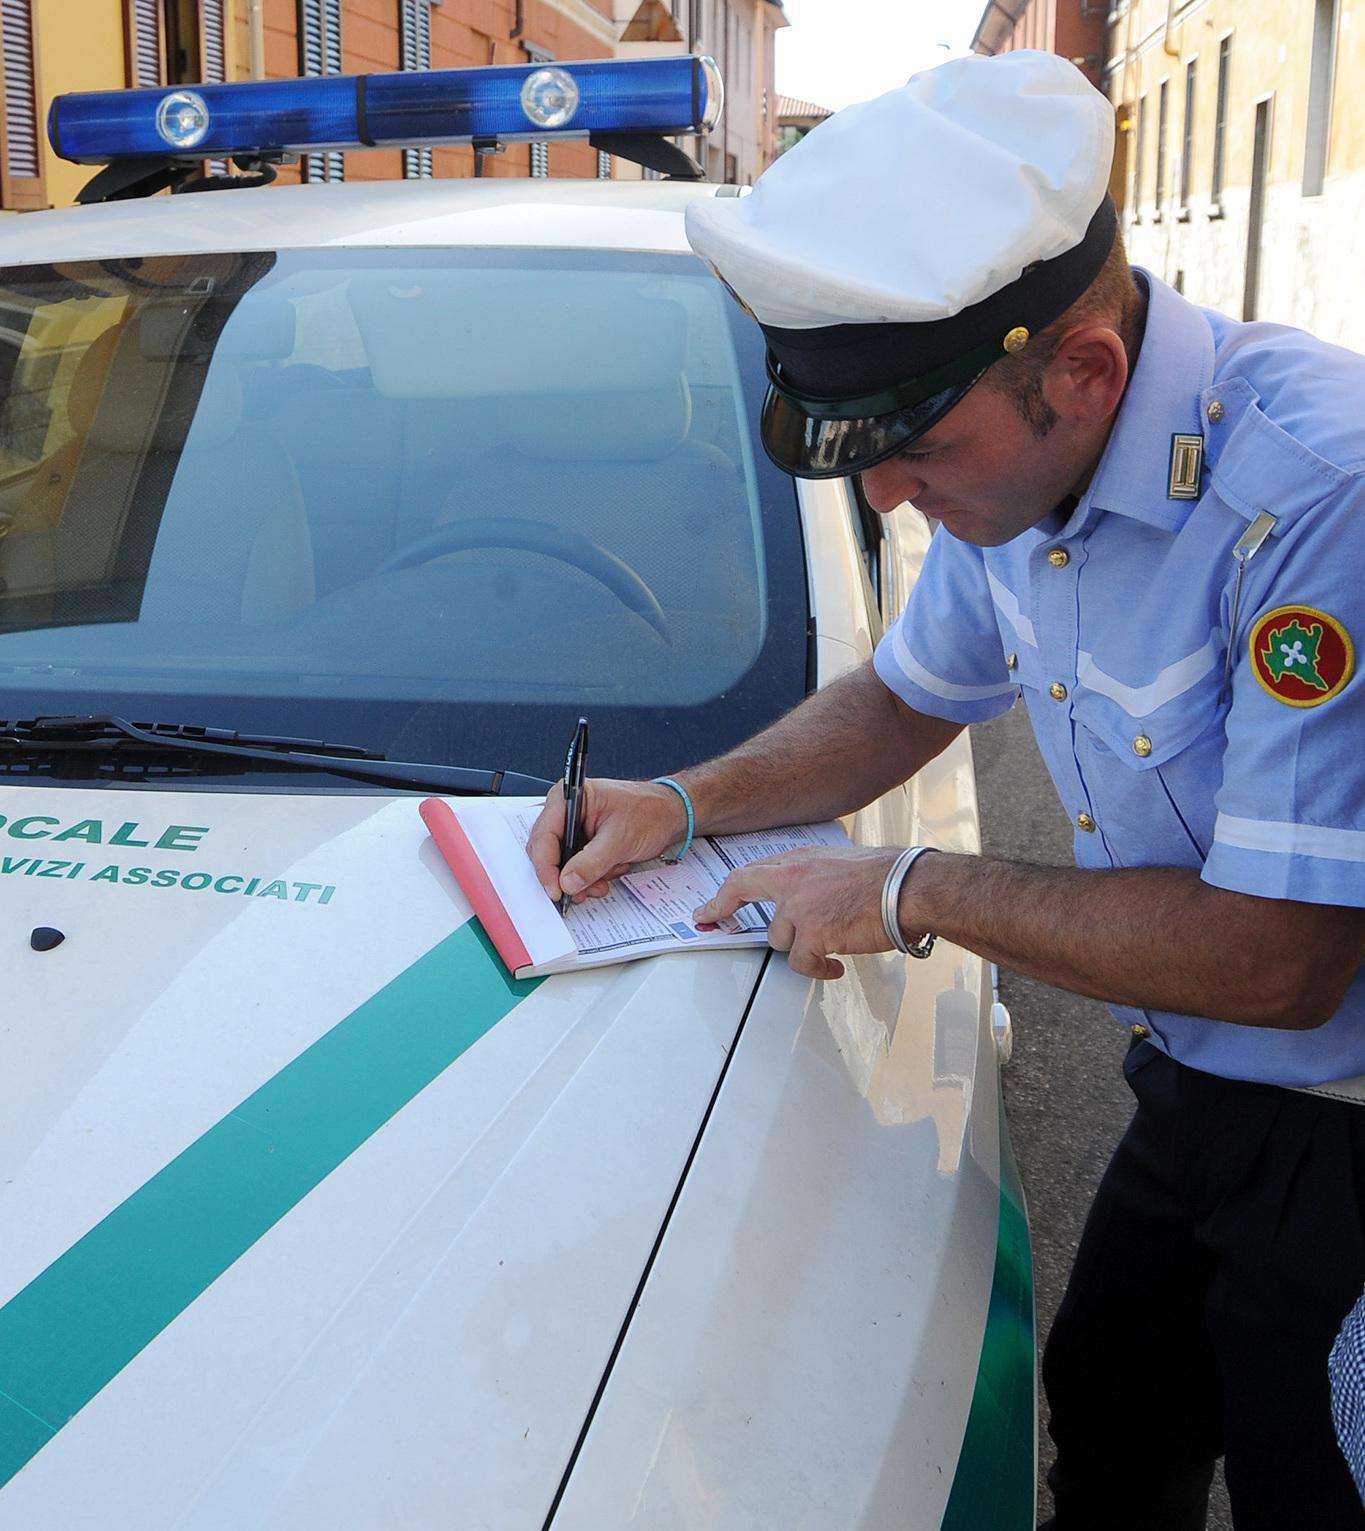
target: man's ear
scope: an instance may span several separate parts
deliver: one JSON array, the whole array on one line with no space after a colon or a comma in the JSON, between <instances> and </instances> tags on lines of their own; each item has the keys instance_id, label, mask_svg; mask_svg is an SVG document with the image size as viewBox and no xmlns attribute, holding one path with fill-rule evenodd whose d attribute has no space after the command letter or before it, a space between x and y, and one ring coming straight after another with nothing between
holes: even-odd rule
<instances>
[{"instance_id":1,"label":"man's ear","mask_svg":"<svg viewBox=\"0 0 1365 1531\"><path fill-rule=\"evenodd\" d=\"M1052 408L1063 418L1080 425L1099 425L1108 421L1118 410L1129 376L1128 357L1121 337L1109 326L1097 323L1075 327L1063 337L1043 379L1044 394Z\"/></svg>"}]
</instances>

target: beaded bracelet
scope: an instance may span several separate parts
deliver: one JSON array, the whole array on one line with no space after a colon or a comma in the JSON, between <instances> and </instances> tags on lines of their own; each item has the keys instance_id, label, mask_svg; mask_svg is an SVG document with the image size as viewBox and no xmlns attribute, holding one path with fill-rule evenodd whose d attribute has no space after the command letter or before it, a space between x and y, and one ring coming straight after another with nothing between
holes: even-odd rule
<instances>
[{"instance_id":1,"label":"beaded bracelet","mask_svg":"<svg viewBox=\"0 0 1365 1531\"><path fill-rule=\"evenodd\" d=\"M681 798L686 811L687 821L686 836L676 854L661 858L672 865L681 862L691 847L695 831L695 817L693 805L690 796L684 787L671 777L653 778L653 784L660 784L672 788Z\"/></svg>"}]
</instances>

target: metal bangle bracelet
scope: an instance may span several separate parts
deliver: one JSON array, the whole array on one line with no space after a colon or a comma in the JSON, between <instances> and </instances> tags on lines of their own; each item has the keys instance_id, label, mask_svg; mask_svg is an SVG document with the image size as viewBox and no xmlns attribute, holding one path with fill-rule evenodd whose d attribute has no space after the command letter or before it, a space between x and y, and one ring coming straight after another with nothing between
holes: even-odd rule
<instances>
[{"instance_id":1,"label":"metal bangle bracelet","mask_svg":"<svg viewBox=\"0 0 1365 1531\"><path fill-rule=\"evenodd\" d=\"M926 846L912 846L903 851L892 866L883 884L881 910L885 934L894 948L902 954L918 958L928 958L933 948L936 936L927 932L918 941L908 944L901 933L898 915L899 896L905 879L911 867L918 858L934 848Z\"/></svg>"}]
</instances>

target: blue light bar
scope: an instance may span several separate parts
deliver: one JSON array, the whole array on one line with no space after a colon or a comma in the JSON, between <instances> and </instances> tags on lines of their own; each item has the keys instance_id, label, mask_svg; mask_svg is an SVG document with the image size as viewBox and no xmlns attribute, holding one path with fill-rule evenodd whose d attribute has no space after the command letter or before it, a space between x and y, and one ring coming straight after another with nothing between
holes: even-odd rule
<instances>
[{"instance_id":1,"label":"blue light bar","mask_svg":"<svg viewBox=\"0 0 1365 1531\"><path fill-rule=\"evenodd\" d=\"M719 118L724 97L720 73L712 59L683 55L659 59L615 60L342 76L68 94L54 98L48 120L49 139L56 154L73 162L103 164L129 159L203 159L235 155L301 153L330 149L394 148L489 139L506 143L587 137L593 133L636 133L662 136L710 132Z\"/></svg>"}]
</instances>

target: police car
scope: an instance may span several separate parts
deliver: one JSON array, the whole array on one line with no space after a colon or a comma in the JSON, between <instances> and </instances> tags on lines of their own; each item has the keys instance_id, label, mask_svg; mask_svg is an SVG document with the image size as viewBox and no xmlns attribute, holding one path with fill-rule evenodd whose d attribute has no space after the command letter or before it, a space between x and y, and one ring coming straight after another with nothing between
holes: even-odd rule
<instances>
[{"instance_id":1,"label":"police car","mask_svg":"<svg viewBox=\"0 0 1365 1531\"><path fill-rule=\"evenodd\" d=\"M1009 1026L979 959L943 944L927 962L859 956L841 981L812 985L766 949L682 954L520 984L507 977L418 817L424 796L544 791L580 713L593 723L593 774L651 776L724 750L864 658L915 580L929 529L910 508L882 522L844 481L797 484L766 460L755 430L765 373L760 334L684 241L684 206L734 189L693 182L472 181L196 190L204 160L231 155L257 181L280 154L341 146L582 136L677 167L649 136L705 131L720 109L715 66L693 58L129 92L59 99L49 129L60 153L102 166L86 205L14 219L0 244L0 300L12 338L0 354L0 975L0 1527L541 1529L1031 1527L1036 1445L1028 1238L1000 1111L997 1067ZM978 848L973 779L967 742L849 824L859 841Z\"/></svg>"}]
</instances>

